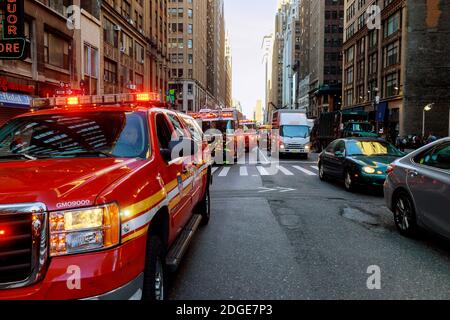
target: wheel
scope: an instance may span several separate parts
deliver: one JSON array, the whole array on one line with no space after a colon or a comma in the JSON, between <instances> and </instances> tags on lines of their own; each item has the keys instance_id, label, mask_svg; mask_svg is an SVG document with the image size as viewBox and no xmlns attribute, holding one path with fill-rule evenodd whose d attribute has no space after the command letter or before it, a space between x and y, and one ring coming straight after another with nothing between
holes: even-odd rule
<instances>
[{"instance_id":1,"label":"wheel","mask_svg":"<svg viewBox=\"0 0 450 320\"><path fill-rule=\"evenodd\" d=\"M201 226L205 226L209 223L210 219L210 209L211 211L210 205L211 207L210 200L210 190L208 185L204 196L202 200L198 205L196 212L196 213L201 215L202 217Z\"/></svg>"},{"instance_id":2,"label":"wheel","mask_svg":"<svg viewBox=\"0 0 450 320\"><path fill-rule=\"evenodd\" d=\"M405 192L401 192L396 196L394 206L394 218L395 224L400 233L404 236L409 237L413 237L417 236L418 232L418 228L417 224L415 211L414 206L412 200L409 195Z\"/></svg>"},{"instance_id":3,"label":"wheel","mask_svg":"<svg viewBox=\"0 0 450 320\"><path fill-rule=\"evenodd\" d=\"M353 192L354 190L354 182L351 174L348 170L347 172L346 170L344 182L345 186L345 189L349 192Z\"/></svg>"},{"instance_id":4,"label":"wheel","mask_svg":"<svg viewBox=\"0 0 450 320\"><path fill-rule=\"evenodd\" d=\"M322 163L319 163L319 176L320 180L325 181L327 180L327 177L324 171L324 167L323 167Z\"/></svg>"},{"instance_id":5,"label":"wheel","mask_svg":"<svg viewBox=\"0 0 450 320\"><path fill-rule=\"evenodd\" d=\"M144 274L144 284L143 289L142 300L151 301L160 301L165 300L165 296L166 292L165 287L165 255L162 243L160 239L155 236L151 236L148 240L146 261L145 265Z\"/></svg>"}]
</instances>

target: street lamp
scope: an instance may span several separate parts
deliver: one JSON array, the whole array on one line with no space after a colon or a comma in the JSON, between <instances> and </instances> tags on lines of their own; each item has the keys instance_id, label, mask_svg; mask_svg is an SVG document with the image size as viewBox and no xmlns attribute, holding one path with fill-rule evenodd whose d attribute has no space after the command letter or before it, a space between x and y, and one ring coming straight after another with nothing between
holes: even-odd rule
<instances>
[{"instance_id":1,"label":"street lamp","mask_svg":"<svg viewBox=\"0 0 450 320\"><path fill-rule=\"evenodd\" d=\"M423 110L423 120L422 133L422 137L425 137L425 133L426 117L426 113L432 110L432 109L435 104L433 103L426 105Z\"/></svg>"}]
</instances>

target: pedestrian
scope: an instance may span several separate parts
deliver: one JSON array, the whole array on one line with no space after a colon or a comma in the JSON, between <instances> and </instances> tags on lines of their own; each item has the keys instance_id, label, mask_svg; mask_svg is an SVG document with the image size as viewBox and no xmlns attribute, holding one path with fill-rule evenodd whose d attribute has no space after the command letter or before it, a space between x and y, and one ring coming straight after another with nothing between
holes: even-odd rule
<instances>
[{"instance_id":1,"label":"pedestrian","mask_svg":"<svg viewBox=\"0 0 450 320\"><path fill-rule=\"evenodd\" d=\"M427 139L426 138L426 143L429 144L433 143L433 142L437 141L437 137L432 133L434 132L430 132Z\"/></svg>"}]
</instances>

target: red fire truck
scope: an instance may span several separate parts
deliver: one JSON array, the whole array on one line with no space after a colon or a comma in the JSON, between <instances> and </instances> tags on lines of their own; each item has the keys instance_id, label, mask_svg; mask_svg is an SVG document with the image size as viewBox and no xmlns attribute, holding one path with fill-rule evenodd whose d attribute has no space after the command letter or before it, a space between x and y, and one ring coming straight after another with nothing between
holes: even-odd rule
<instances>
[{"instance_id":1,"label":"red fire truck","mask_svg":"<svg viewBox=\"0 0 450 320\"><path fill-rule=\"evenodd\" d=\"M203 131L207 134L207 139L211 142L211 148L214 149L214 154L223 153L225 163L230 159L235 159L237 155L237 149L236 132L239 127L239 122L243 115L235 109L222 109L218 110L204 109L192 116L201 122ZM221 141L224 143L217 143Z\"/></svg>"},{"instance_id":2,"label":"red fire truck","mask_svg":"<svg viewBox=\"0 0 450 320\"><path fill-rule=\"evenodd\" d=\"M51 98L35 100L33 104L34 111L11 120L0 129L0 299L84 299L107 300L132 299L158 300L165 298L167 270L176 269L193 235L200 225L208 223L210 216L210 202L211 162L201 154L208 149L202 142L202 130L191 117L156 107L157 94L132 94Z\"/></svg>"}]
</instances>

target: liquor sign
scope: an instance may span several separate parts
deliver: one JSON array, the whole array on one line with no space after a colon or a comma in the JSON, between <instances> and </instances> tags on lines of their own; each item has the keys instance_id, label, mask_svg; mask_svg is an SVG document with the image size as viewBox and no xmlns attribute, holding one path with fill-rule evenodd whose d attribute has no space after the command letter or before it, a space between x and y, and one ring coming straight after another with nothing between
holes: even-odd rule
<instances>
[{"instance_id":1,"label":"liquor sign","mask_svg":"<svg viewBox=\"0 0 450 320\"><path fill-rule=\"evenodd\" d=\"M24 0L0 0L0 6L4 12L2 24L3 26L3 36L0 42L0 59L15 59L20 60L23 56L25 51L26 41L24 37Z\"/></svg>"}]
</instances>

